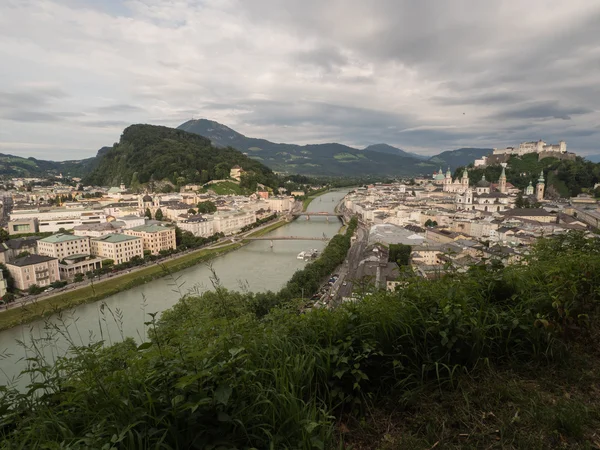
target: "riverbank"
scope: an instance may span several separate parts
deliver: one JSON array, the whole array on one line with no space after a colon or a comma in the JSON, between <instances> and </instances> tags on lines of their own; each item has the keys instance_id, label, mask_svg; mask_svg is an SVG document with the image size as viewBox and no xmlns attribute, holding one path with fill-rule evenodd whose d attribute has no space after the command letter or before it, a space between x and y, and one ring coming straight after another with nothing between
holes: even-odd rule
<instances>
[{"instance_id":1,"label":"riverbank","mask_svg":"<svg viewBox=\"0 0 600 450\"><path fill-rule=\"evenodd\" d=\"M75 290L51 296L21 307L0 312L0 331L37 320L67 309L86 303L91 303L162 277L172 275L179 271L221 256L247 245L250 241L242 240L238 242L225 244L219 247L202 249L177 257L162 261L152 266L133 270L129 273L118 275L102 281L84 286ZM274 223L246 234L245 236L259 237L287 224L285 220L281 219Z\"/></svg>"},{"instance_id":2,"label":"riverbank","mask_svg":"<svg viewBox=\"0 0 600 450\"><path fill-rule=\"evenodd\" d=\"M303 207L302 211L306 211L311 202L316 198L330 191L332 189L328 188L324 188L324 189L314 191L310 196L303 200Z\"/></svg>"}]
</instances>

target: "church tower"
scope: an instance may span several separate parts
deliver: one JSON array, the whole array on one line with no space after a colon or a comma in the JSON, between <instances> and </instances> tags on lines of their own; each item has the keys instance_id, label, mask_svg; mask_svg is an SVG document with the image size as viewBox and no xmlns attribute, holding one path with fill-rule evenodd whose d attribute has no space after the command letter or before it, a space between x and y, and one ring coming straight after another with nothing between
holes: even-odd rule
<instances>
[{"instance_id":1,"label":"church tower","mask_svg":"<svg viewBox=\"0 0 600 450\"><path fill-rule=\"evenodd\" d=\"M464 189L466 190L469 186L469 179L467 169L465 168L463 172L461 183L463 188Z\"/></svg>"},{"instance_id":2,"label":"church tower","mask_svg":"<svg viewBox=\"0 0 600 450\"><path fill-rule=\"evenodd\" d=\"M450 168L448 166L448 168L445 175L443 191L447 192L450 191L451 191L452 179Z\"/></svg>"},{"instance_id":3,"label":"church tower","mask_svg":"<svg viewBox=\"0 0 600 450\"><path fill-rule=\"evenodd\" d=\"M525 194L528 196L530 196L534 194L534 188L531 181L530 181L528 186L527 187L525 191Z\"/></svg>"},{"instance_id":4,"label":"church tower","mask_svg":"<svg viewBox=\"0 0 600 450\"><path fill-rule=\"evenodd\" d=\"M536 186L536 199L538 202L543 200L544 194L545 182L543 174L543 170L542 170Z\"/></svg>"},{"instance_id":5,"label":"church tower","mask_svg":"<svg viewBox=\"0 0 600 450\"><path fill-rule=\"evenodd\" d=\"M499 179L499 192L505 194L507 190L506 183L506 178L505 169L503 166L502 171L502 172Z\"/></svg>"}]
</instances>

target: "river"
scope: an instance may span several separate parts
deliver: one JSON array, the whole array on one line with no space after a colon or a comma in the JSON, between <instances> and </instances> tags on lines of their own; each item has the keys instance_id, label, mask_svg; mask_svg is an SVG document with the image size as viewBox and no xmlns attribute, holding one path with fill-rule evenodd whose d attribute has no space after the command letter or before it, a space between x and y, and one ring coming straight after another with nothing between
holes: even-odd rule
<instances>
[{"instance_id":1,"label":"river","mask_svg":"<svg viewBox=\"0 0 600 450\"><path fill-rule=\"evenodd\" d=\"M71 341L80 346L101 340L109 344L121 341L123 336L132 337L139 341L146 335L145 322L150 319L149 313L161 312L175 304L183 294L191 291L200 293L212 288L213 270L219 279L221 285L229 289L255 292L271 290L276 292L289 280L295 271L302 268L306 263L296 258L299 252L313 248L322 249L327 245L325 241L273 241L272 249L269 241L255 241L235 251L214 259L208 264L199 264L176 273L171 277L161 278L90 304L86 304L41 320L0 332L0 384L6 383L23 388L30 380L18 376L27 366L26 358L39 353L50 363L67 352ZM337 233L341 225L337 218L313 217L309 220L301 217L296 220L267 234L273 236L331 237ZM333 191L316 198L308 207L309 212L327 211L331 213L347 192L343 191Z\"/></svg>"}]
</instances>

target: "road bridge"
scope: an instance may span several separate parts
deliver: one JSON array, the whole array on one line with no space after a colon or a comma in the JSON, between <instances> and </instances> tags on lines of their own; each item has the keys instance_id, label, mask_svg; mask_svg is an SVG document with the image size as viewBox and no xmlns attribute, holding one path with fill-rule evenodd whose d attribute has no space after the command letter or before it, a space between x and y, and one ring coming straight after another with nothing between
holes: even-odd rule
<instances>
[{"instance_id":1,"label":"road bridge","mask_svg":"<svg viewBox=\"0 0 600 450\"><path fill-rule=\"evenodd\" d=\"M337 217L341 219L344 215L340 213L328 212L295 212L291 214L294 218L295 217L305 216L309 221L311 217L326 217L329 222L329 217Z\"/></svg>"},{"instance_id":2,"label":"road bridge","mask_svg":"<svg viewBox=\"0 0 600 450\"><path fill-rule=\"evenodd\" d=\"M292 236L278 236L248 237L239 237L237 236L232 238L233 243L234 242L247 240L250 241L259 241L261 240L270 241L270 246L273 247L273 241L297 240L314 241L328 241L331 239L324 235L321 237L314 237Z\"/></svg>"}]
</instances>

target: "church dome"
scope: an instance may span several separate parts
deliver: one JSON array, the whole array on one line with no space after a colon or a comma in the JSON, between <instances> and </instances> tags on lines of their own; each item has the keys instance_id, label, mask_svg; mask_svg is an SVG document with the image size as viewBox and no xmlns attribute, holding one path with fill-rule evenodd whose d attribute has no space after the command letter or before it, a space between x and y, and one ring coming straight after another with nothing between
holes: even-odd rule
<instances>
[{"instance_id":1,"label":"church dome","mask_svg":"<svg viewBox=\"0 0 600 450\"><path fill-rule=\"evenodd\" d=\"M153 200L151 196L147 195L146 195L142 198L143 202L152 202Z\"/></svg>"},{"instance_id":2,"label":"church dome","mask_svg":"<svg viewBox=\"0 0 600 450\"><path fill-rule=\"evenodd\" d=\"M486 180L484 175L480 181L476 183L476 187L490 187L491 185L491 183Z\"/></svg>"}]
</instances>

